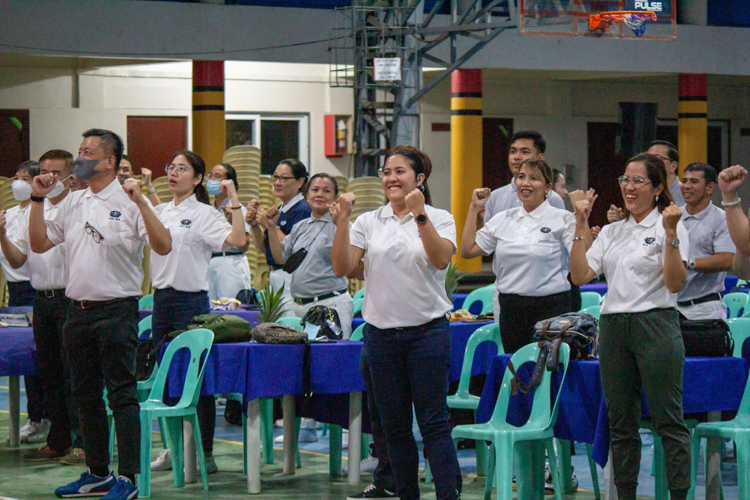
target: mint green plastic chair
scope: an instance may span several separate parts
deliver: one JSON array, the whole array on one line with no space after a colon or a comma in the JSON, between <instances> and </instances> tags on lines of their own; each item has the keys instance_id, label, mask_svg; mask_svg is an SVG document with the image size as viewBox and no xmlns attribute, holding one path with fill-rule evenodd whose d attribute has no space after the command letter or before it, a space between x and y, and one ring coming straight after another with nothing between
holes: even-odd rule
<instances>
[{"instance_id":1,"label":"mint green plastic chair","mask_svg":"<svg viewBox=\"0 0 750 500\"><path fill-rule=\"evenodd\" d=\"M149 294L144 296L139 299L139 310L144 309L153 309L154 300L153 295L154 294Z\"/></svg>"},{"instance_id":2,"label":"mint green plastic chair","mask_svg":"<svg viewBox=\"0 0 750 500\"><path fill-rule=\"evenodd\" d=\"M364 298L362 298L354 300L353 307L353 314L355 315L359 313L361 313L363 306Z\"/></svg>"},{"instance_id":3,"label":"mint green plastic chair","mask_svg":"<svg viewBox=\"0 0 750 500\"><path fill-rule=\"evenodd\" d=\"M520 427L516 427L506 422L511 390L512 373L506 368L497 401L490 421L483 424L462 425L454 427L452 434L454 440L460 438L491 442L486 494L492 487L492 474L497 485L497 500L512 500L514 447L519 442L542 441L546 448L553 479L556 500L561 500L562 487L553 442L553 428L556 422L560 395L560 390L551 404L551 372L545 369L540 384L534 392L531 413L526 423ZM536 363L540 349L537 344L528 344L515 353L511 359L513 366L520 368L524 363ZM569 346L564 343L560 346L558 358L564 369L560 382L560 388L564 382L569 360ZM531 464L518 464L517 472L527 475Z\"/></svg>"},{"instance_id":4,"label":"mint green plastic chair","mask_svg":"<svg viewBox=\"0 0 750 500\"><path fill-rule=\"evenodd\" d=\"M742 358L742 349L745 342L750 336L750 318L743 317L741 318L735 318L727 320L734 342L733 358L734 357Z\"/></svg>"},{"instance_id":5,"label":"mint green plastic chair","mask_svg":"<svg viewBox=\"0 0 750 500\"><path fill-rule=\"evenodd\" d=\"M471 306L476 302L481 302L482 306L480 314L486 314L493 311L493 299L494 285L487 285L487 286L473 290L465 299L461 307L462 309L469 310Z\"/></svg>"},{"instance_id":6,"label":"mint green plastic chair","mask_svg":"<svg viewBox=\"0 0 750 500\"><path fill-rule=\"evenodd\" d=\"M364 298L365 292L365 288L362 288L354 294L353 299L354 300L361 299L359 298Z\"/></svg>"},{"instance_id":7,"label":"mint green plastic chair","mask_svg":"<svg viewBox=\"0 0 750 500\"><path fill-rule=\"evenodd\" d=\"M597 320L599 320L601 315L600 310L601 312L601 306L599 305L593 305L595 306L591 306L584 308L582 308L579 312L593 315Z\"/></svg>"},{"instance_id":8,"label":"mint green plastic chair","mask_svg":"<svg viewBox=\"0 0 750 500\"><path fill-rule=\"evenodd\" d=\"M172 458L174 485L180 487L185 485L182 428L182 419L187 420L192 426L204 490L208 491L208 485L204 455L196 407L200 393L206 362L201 363L202 359L207 360L214 338L214 333L206 329L195 329L184 332L170 342L160 364L152 389L146 401L140 403L141 439L141 471L138 482L140 496L150 498L150 470L152 439L152 423L154 418L160 418L160 422L167 424L167 439ZM176 352L184 348L190 349L190 361L188 365L182 394L177 404L173 406L169 406L163 402L165 385L172 360Z\"/></svg>"},{"instance_id":9,"label":"mint green plastic chair","mask_svg":"<svg viewBox=\"0 0 750 500\"><path fill-rule=\"evenodd\" d=\"M745 311L748 301L748 294L743 292L736 292L727 294L723 298L724 302L728 309L728 313L727 317L731 319L740 317Z\"/></svg>"},{"instance_id":10,"label":"mint green plastic chair","mask_svg":"<svg viewBox=\"0 0 750 500\"><path fill-rule=\"evenodd\" d=\"M594 306L599 306L602 300L602 296L597 292L587 291L585 292L581 292L581 311L589 307Z\"/></svg>"},{"instance_id":11,"label":"mint green plastic chair","mask_svg":"<svg viewBox=\"0 0 750 500\"><path fill-rule=\"evenodd\" d=\"M691 441L692 464L691 471L691 487L686 498L693 500L695 496L695 485L702 438L715 438L730 439L734 441L737 458L738 498L745 499L750 496L750 380L746 385L737 415L733 420L722 422L711 422L699 423L693 431Z\"/></svg>"},{"instance_id":12,"label":"mint green plastic chair","mask_svg":"<svg viewBox=\"0 0 750 500\"><path fill-rule=\"evenodd\" d=\"M366 323L363 323L355 329L352 333L349 340L352 341L362 341L363 339L363 332L365 324Z\"/></svg>"},{"instance_id":13,"label":"mint green plastic chair","mask_svg":"<svg viewBox=\"0 0 750 500\"><path fill-rule=\"evenodd\" d=\"M497 345L498 355L505 354L500 334L499 323L495 323L478 328L467 340L457 392L447 398L447 404L449 408L469 410L473 411L475 418L480 398L469 393L469 387L475 352L478 346L486 341L493 342ZM480 440L475 442L477 473L481 477L485 474L486 461L486 443Z\"/></svg>"},{"instance_id":14,"label":"mint green plastic chair","mask_svg":"<svg viewBox=\"0 0 750 500\"><path fill-rule=\"evenodd\" d=\"M295 329L301 331L303 330L301 323L301 318L293 316L286 316L278 319L276 323L294 328Z\"/></svg>"}]
</instances>

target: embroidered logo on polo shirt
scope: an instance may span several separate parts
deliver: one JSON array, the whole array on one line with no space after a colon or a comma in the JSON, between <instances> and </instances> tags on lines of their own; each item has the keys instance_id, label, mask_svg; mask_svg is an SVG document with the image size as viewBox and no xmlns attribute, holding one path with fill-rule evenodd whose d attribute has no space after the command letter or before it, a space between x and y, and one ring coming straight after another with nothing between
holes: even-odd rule
<instances>
[{"instance_id":1,"label":"embroidered logo on polo shirt","mask_svg":"<svg viewBox=\"0 0 750 500\"><path fill-rule=\"evenodd\" d=\"M279 222L280 227L281 226L285 226L287 222L286 220L283 220Z\"/></svg>"},{"instance_id":2,"label":"embroidered logo on polo shirt","mask_svg":"<svg viewBox=\"0 0 750 500\"><path fill-rule=\"evenodd\" d=\"M551 232L551 229L547 227L542 227L540 230L541 232L546 234Z\"/></svg>"},{"instance_id":3,"label":"embroidered logo on polo shirt","mask_svg":"<svg viewBox=\"0 0 750 500\"><path fill-rule=\"evenodd\" d=\"M642 246L649 246L654 245L655 242L655 238L651 237L648 237L644 239L644 245Z\"/></svg>"},{"instance_id":4,"label":"embroidered logo on polo shirt","mask_svg":"<svg viewBox=\"0 0 750 500\"><path fill-rule=\"evenodd\" d=\"M120 220L122 214L118 211L111 211L109 215L110 220Z\"/></svg>"},{"instance_id":5,"label":"embroidered logo on polo shirt","mask_svg":"<svg viewBox=\"0 0 750 500\"><path fill-rule=\"evenodd\" d=\"M180 227L188 228L191 226L192 222L191 220L187 219L183 219L180 223Z\"/></svg>"}]
</instances>

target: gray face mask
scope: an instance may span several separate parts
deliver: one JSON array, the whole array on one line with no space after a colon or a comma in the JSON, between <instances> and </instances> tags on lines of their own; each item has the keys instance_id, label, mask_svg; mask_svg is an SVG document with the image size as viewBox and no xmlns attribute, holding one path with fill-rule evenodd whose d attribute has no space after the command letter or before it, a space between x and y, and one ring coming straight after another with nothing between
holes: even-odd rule
<instances>
[{"instance_id":1,"label":"gray face mask","mask_svg":"<svg viewBox=\"0 0 750 500\"><path fill-rule=\"evenodd\" d=\"M94 170L98 164L103 160L99 159L86 159L79 156L74 163L74 173L76 177L84 181L87 181L100 172Z\"/></svg>"}]
</instances>

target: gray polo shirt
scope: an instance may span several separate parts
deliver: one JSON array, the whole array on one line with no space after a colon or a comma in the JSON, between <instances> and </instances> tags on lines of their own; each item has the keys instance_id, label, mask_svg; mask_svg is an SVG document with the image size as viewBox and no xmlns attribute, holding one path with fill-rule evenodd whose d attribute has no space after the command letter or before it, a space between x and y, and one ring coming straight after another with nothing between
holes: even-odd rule
<instances>
[{"instance_id":1,"label":"gray polo shirt","mask_svg":"<svg viewBox=\"0 0 750 500\"><path fill-rule=\"evenodd\" d=\"M681 206L682 214L681 221L688 231L689 237L689 259L699 259L711 256L721 252L736 253L736 248L731 239L727 226L725 212L710 202L708 206L698 214L689 215L685 206ZM688 270L687 275L687 281L678 295L678 301L684 301L696 299L710 294L723 291L726 272L710 273L700 273Z\"/></svg>"},{"instance_id":2,"label":"gray polo shirt","mask_svg":"<svg viewBox=\"0 0 750 500\"><path fill-rule=\"evenodd\" d=\"M306 257L298 268L292 273L291 282L291 293L294 298L311 298L332 292L346 289L349 281L344 277L339 278L335 275L332 268L331 251L332 244L336 229L330 214L325 214L322 218L318 219L311 217L298 222L293 228L291 232L282 242L282 257L285 261L294 253L303 248L307 248L308 252Z\"/></svg>"},{"instance_id":3,"label":"gray polo shirt","mask_svg":"<svg viewBox=\"0 0 750 500\"><path fill-rule=\"evenodd\" d=\"M670 193L674 202L677 206L681 207L686 204L682 196L680 188L681 184L678 178L670 184L669 189Z\"/></svg>"},{"instance_id":4,"label":"gray polo shirt","mask_svg":"<svg viewBox=\"0 0 750 500\"><path fill-rule=\"evenodd\" d=\"M517 194L515 182L513 180L508 184L491 192L491 194L485 206L485 213L484 218L485 222L489 221L494 215L523 205ZM564 202L560 196L551 189L547 196L547 200L551 206L564 210L566 209Z\"/></svg>"}]
</instances>

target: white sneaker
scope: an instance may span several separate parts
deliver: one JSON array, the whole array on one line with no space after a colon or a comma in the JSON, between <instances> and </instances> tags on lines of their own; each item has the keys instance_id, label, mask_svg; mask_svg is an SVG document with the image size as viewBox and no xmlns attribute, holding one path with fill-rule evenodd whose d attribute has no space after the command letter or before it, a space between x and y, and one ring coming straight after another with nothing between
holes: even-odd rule
<instances>
[{"instance_id":1,"label":"white sneaker","mask_svg":"<svg viewBox=\"0 0 750 500\"><path fill-rule=\"evenodd\" d=\"M28 417L26 423L20 428L19 433L20 442L23 443L27 442L28 437L32 430L32 424L34 424Z\"/></svg>"},{"instance_id":2,"label":"white sneaker","mask_svg":"<svg viewBox=\"0 0 750 500\"><path fill-rule=\"evenodd\" d=\"M40 423L32 422L31 425L31 430L26 438L26 443L41 443L46 442L47 436L49 432L50 421L44 418Z\"/></svg>"},{"instance_id":3,"label":"white sneaker","mask_svg":"<svg viewBox=\"0 0 750 500\"><path fill-rule=\"evenodd\" d=\"M283 428L283 419L278 419L274 421L274 427L281 428Z\"/></svg>"},{"instance_id":4,"label":"white sneaker","mask_svg":"<svg viewBox=\"0 0 750 500\"><path fill-rule=\"evenodd\" d=\"M373 456L369 456L360 462L360 474L373 474L379 463L379 459Z\"/></svg>"},{"instance_id":5,"label":"white sneaker","mask_svg":"<svg viewBox=\"0 0 750 500\"><path fill-rule=\"evenodd\" d=\"M305 429L300 429L298 443L310 443L318 441L317 432L313 429ZM283 434L274 439L274 444L284 444L284 438Z\"/></svg>"},{"instance_id":6,"label":"white sneaker","mask_svg":"<svg viewBox=\"0 0 750 500\"><path fill-rule=\"evenodd\" d=\"M348 449L349 434L348 430L344 429L342 433L342 450L344 449Z\"/></svg>"},{"instance_id":7,"label":"white sneaker","mask_svg":"<svg viewBox=\"0 0 750 500\"><path fill-rule=\"evenodd\" d=\"M164 449L157 458L157 459L151 462L151 471L165 471L172 470L172 464L170 450L168 449Z\"/></svg>"}]
</instances>

